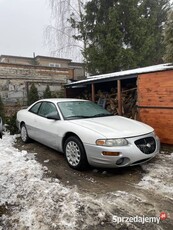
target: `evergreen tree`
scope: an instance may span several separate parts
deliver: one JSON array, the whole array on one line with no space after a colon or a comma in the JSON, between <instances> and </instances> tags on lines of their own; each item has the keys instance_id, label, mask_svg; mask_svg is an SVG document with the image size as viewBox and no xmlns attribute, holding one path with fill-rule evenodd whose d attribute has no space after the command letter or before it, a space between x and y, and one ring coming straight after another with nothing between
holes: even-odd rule
<instances>
[{"instance_id":1,"label":"evergreen tree","mask_svg":"<svg viewBox=\"0 0 173 230\"><path fill-rule=\"evenodd\" d=\"M90 0L85 7L85 13L81 16L82 20L78 22L72 16L70 20L73 28L77 28L80 34L74 38L85 41L86 46L84 48L83 54L85 59L88 72L94 74L101 73L105 73L150 65L162 63L163 50L162 35L162 25L166 20L166 15L169 8L169 0L108 0Z\"/></svg>"},{"instance_id":2,"label":"evergreen tree","mask_svg":"<svg viewBox=\"0 0 173 230\"><path fill-rule=\"evenodd\" d=\"M49 85L48 84L43 94L43 98L51 98L52 97Z\"/></svg>"},{"instance_id":3,"label":"evergreen tree","mask_svg":"<svg viewBox=\"0 0 173 230\"><path fill-rule=\"evenodd\" d=\"M28 94L28 105L30 105L39 99L38 92L38 91L35 85L33 84L35 83L32 83Z\"/></svg>"},{"instance_id":4,"label":"evergreen tree","mask_svg":"<svg viewBox=\"0 0 173 230\"><path fill-rule=\"evenodd\" d=\"M165 53L163 58L165 62L173 62L173 10L171 10L168 14L167 22L166 23L164 33L164 41L165 49Z\"/></svg>"},{"instance_id":5,"label":"evergreen tree","mask_svg":"<svg viewBox=\"0 0 173 230\"><path fill-rule=\"evenodd\" d=\"M19 130L18 129L16 125L16 114L18 113L16 113L12 115L6 119L6 122L8 131L10 131L10 135L11 134L14 135L12 134L17 134Z\"/></svg>"},{"instance_id":6,"label":"evergreen tree","mask_svg":"<svg viewBox=\"0 0 173 230\"><path fill-rule=\"evenodd\" d=\"M4 105L0 94L0 116L4 122L5 119L5 116Z\"/></svg>"}]
</instances>

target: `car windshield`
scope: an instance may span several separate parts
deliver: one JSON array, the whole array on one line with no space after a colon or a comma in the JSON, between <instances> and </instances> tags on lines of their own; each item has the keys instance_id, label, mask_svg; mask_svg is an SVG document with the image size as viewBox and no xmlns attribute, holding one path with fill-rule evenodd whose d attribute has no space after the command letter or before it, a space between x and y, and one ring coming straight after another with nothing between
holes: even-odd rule
<instances>
[{"instance_id":1,"label":"car windshield","mask_svg":"<svg viewBox=\"0 0 173 230\"><path fill-rule=\"evenodd\" d=\"M101 117L114 115L109 112L93 102L89 101L68 101L66 102L59 102L58 105L61 111L64 118L65 119L77 119L88 118Z\"/></svg>"}]
</instances>

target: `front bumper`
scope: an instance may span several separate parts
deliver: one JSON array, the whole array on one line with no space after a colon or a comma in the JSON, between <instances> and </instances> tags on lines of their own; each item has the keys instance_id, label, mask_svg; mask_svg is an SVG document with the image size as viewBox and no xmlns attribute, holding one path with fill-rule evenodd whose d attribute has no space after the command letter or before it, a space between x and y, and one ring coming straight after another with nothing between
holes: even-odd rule
<instances>
[{"instance_id":1,"label":"front bumper","mask_svg":"<svg viewBox=\"0 0 173 230\"><path fill-rule=\"evenodd\" d=\"M86 144L84 144L84 146L86 151L88 162L90 165L98 167L112 168L128 166L136 165L141 164L145 162L150 160L158 154L160 150L160 143L159 138L152 133L150 133L150 134L139 136L138 137L126 138L129 144L127 146L109 147ZM141 139L150 138L154 138L155 142L155 148L153 152L145 154L147 153L142 152L140 148L135 144L135 142ZM105 151L106 152L112 151L110 152L118 152L121 154L118 156L106 156L101 153Z\"/></svg>"}]
</instances>

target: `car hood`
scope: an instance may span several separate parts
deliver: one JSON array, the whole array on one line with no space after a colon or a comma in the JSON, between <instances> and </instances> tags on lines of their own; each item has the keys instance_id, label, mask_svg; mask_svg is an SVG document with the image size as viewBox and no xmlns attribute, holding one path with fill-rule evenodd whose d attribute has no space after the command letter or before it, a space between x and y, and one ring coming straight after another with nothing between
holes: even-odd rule
<instances>
[{"instance_id":1,"label":"car hood","mask_svg":"<svg viewBox=\"0 0 173 230\"><path fill-rule=\"evenodd\" d=\"M143 123L130 119L120 116L107 116L109 117L105 117L93 118L85 119L71 120L70 123L72 123L96 132L102 135L107 138L115 138L132 137L140 135L143 135L155 131L151 127Z\"/></svg>"}]
</instances>

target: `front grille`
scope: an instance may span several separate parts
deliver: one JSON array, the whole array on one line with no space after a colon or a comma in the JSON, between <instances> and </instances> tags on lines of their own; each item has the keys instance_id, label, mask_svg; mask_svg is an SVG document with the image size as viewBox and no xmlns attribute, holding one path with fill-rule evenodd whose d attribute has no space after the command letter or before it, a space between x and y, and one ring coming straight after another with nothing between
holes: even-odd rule
<instances>
[{"instance_id":1,"label":"front grille","mask_svg":"<svg viewBox=\"0 0 173 230\"><path fill-rule=\"evenodd\" d=\"M136 141L135 142L136 146L144 153L146 154L150 154L154 152L156 148L156 142L154 138L152 137L147 137L145 138L140 139Z\"/></svg>"}]
</instances>

